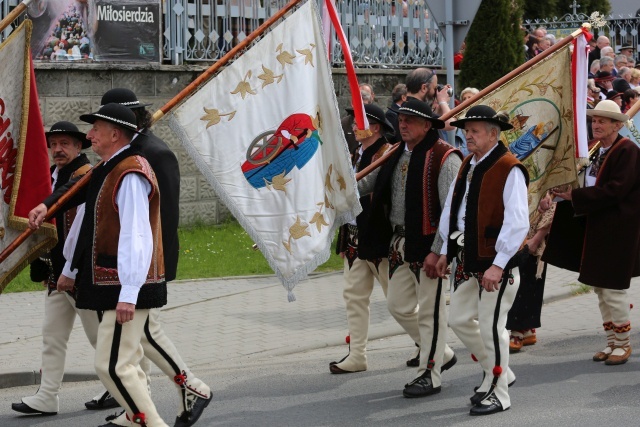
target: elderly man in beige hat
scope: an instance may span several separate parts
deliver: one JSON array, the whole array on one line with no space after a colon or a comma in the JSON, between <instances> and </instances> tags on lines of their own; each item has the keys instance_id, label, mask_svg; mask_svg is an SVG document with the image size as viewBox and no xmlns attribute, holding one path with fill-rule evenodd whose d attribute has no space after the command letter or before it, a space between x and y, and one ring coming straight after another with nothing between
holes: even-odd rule
<instances>
[{"instance_id":1,"label":"elderly man in beige hat","mask_svg":"<svg viewBox=\"0 0 640 427\"><path fill-rule=\"evenodd\" d=\"M603 361L608 365L624 364L631 356L628 288L632 277L640 276L640 178L637 172L640 168L640 149L631 141L618 133L629 117L621 113L617 104L606 99L586 113L591 116L594 139L591 145L597 152L591 164L587 167L584 187L574 189L554 189L553 194L566 202L560 202L551 229L549 242L543 260L555 265L579 272L579 280L583 283L593 286L598 299L607 341L606 347L593 356L593 361ZM567 215L558 215L559 210L566 211ZM567 230L571 230L572 238L567 238ZM564 209L560 210L560 204L565 204ZM543 202L541 209L546 207Z\"/></svg>"}]
</instances>

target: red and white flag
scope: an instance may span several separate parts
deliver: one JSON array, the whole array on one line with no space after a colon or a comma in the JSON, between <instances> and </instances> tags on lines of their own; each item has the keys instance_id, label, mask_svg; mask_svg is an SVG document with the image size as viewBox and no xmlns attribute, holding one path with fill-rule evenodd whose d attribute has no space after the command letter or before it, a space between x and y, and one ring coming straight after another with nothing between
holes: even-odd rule
<instances>
[{"instance_id":1,"label":"red and white flag","mask_svg":"<svg viewBox=\"0 0 640 427\"><path fill-rule=\"evenodd\" d=\"M29 46L31 31L31 22L27 20L16 29L0 47L0 73L3 77L0 83L0 251L10 245L28 226L28 212L41 202L44 198L51 194L51 179L49 171L49 161L43 124L40 112L34 72L29 53ZM0 264L0 292L26 266L43 252L53 247L57 241L56 230L52 224L46 223Z\"/></svg>"}]
</instances>

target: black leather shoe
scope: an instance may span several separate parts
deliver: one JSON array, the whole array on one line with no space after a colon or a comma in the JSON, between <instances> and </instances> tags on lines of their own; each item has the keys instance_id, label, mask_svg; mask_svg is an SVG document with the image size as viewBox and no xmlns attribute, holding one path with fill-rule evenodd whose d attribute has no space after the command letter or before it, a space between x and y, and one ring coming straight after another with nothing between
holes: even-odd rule
<instances>
[{"instance_id":1,"label":"black leather shoe","mask_svg":"<svg viewBox=\"0 0 640 427\"><path fill-rule=\"evenodd\" d=\"M483 399L483 398L486 394L486 392L476 392L470 399L471 404L473 405L477 405L481 403Z\"/></svg>"},{"instance_id":2,"label":"black leather shoe","mask_svg":"<svg viewBox=\"0 0 640 427\"><path fill-rule=\"evenodd\" d=\"M415 398L424 397L438 393L442 390L440 386L434 388L429 370L426 373L419 377L415 379L411 382L405 385L405 389L403 391L403 396L406 398Z\"/></svg>"},{"instance_id":3,"label":"black leather shoe","mask_svg":"<svg viewBox=\"0 0 640 427\"><path fill-rule=\"evenodd\" d=\"M406 363L407 367L419 367L420 361L420 352L418 352L417 356L413 358L406 361Z\"/></svg>"},{"instance_id":4,"label":"black leather shoe","mask_svg":"<svg viewBox=\"0 0 640 427\"><path fill-rule=\"evenodd\" d=\"M121 412L117 413L111 415L106 417L105 420L107 423L99 425L98 427L111 427L118 426L118 425L110 421L117 419L126 411L122 410Z\"/></svg>"},{"instance_id":5,"label":"black leather shoe","mask_svg":"<svg viewBox=\"0 0 640 427\"><path fill-rule=\"evenodd\" d=\"M441 372L445 371L449 369L454 366L457 362L457 355L456 357L455 353L450 361L442 365Z\"/></svg>"},{"instance_id":6,"label":"black leather shoe","mask_svg":"<svg viewBox=\"0 0 640 427\"><path fill-rule=\"evenodd\" d=\"M57 415L57 412L46 412L35 409L22 402L18 403L12 403L11 409L15 411L23 414L34 415L47 415L45 416Z\"/></svg>"},{"instance_id":7,"label":"black leather shoe","mask_svg":"<svg viewBox=\"0 0 640 427\"><path fill-rule=\"evenodd\" d=\"M504 411L510 408L503 409L502 405L493 392L490 396L483 400L489 402L486 404L480 403L470 409L470 415L475 416L488 415Z\"/></svg>"},{"instance_id":8,"label":"black leather shoe","mask_svg":"<svg viewBox=\"0 0 640 427\"><path fill-rule=\"evenodd\" d=\"M515 378L511 383L508 384L508 387L512 387L515 384L516 380ZM474 387L474 392L478 392L477 391L479 388L479 386L475 386L477 387ZM483 380L481 381L484 381L484 373L483 376Z\"/></svg>"},{"instance_id":9,"label":"black leather shoe","mask_svg":"<svg viewBox=\"0 0 640 427\"><path fill-rule=\"evenodd\" d=\"M213 396L212 395L207 399L197 396L196 396L192 403L190 410L186 410L182 412L182 414L177 417L175 422L174 427L189 427L195 424L203 413L204 409L208 406L211 401Z\"/></svg>"},{"instance_id":10,"label":"black leather shoe","mask_svg":"<svg viewBox=\"0 0 640 427\"><path fill-rule=\"evenodd\" d=\"M120 405L110 394L107 390L98 400L93 399L90 401L85 403L85 407L89 410L99 410L115 408L119 407Z\"/></svg>"}]
</instances>

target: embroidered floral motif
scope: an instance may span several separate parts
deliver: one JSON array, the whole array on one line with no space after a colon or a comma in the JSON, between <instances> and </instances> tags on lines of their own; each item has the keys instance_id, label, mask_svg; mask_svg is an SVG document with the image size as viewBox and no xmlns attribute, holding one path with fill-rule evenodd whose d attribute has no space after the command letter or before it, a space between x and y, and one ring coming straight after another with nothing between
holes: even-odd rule
<instances>
[{"instance_id":1,"label":"embroidered floral motif","mask_svg":"<svg viewBox=\"0 0 640 427\"><path fill-rule=\"evenodd\" d=\"M400 249L400 243L401 237L397 236L392 243L388 257L389 261L389 279L391 279L394 273L398 267L404 264L403 257L402 253Z\"/></svg>"},{"instance_id":2,"label":"embroidered floral motif","mask_svg":"<svg viewBox=\"0 0 640 427\"><path fill-rule=\"evenodd\" d=\"M416 279L416 280L419 284L420 278L420 272L422 268L423 264L422 262L411 262L409 267L411 271L414 275Z\"/></svg>"}]
</instances>

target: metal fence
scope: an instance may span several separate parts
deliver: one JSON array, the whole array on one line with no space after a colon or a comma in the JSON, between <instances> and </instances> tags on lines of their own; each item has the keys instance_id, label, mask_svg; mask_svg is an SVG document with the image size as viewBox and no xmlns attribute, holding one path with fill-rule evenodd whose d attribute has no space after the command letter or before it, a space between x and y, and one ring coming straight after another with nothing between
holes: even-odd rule
<instances>
[{"instance_id":1,"label":"metal fence","mask_svg":"<svg viewBox=\"0 0 640 427\"><path fill-rule=\"evenodd\" d=\"M443 62L442 54L444 40L430 16L424 0L395 1L385 0L338 0L336 4L343 28L347 36L356 67L396 67L416 65L441 66ZM286 4L286 0L168 0L164 0L165 25L164 40L164 56L174 64L196 61L214 61L218 59L264 21ZM331 56L334 65L344 64L342 49L332 33Z\"/></svg>"},{"instance_id":2,"label":"metal fence","mask_svg":"<svg viewBox=\"0 0 640 427\"><path fill-rule=\"evenodd\" d=\"M592 30L596 37L603 35L609 38L611 47L617 52L620 47L624 45L630 45L638 48L638 34L640 30L640 16L617 16L611 15L604 18L604 26ZM526 21L524 25L528 30L532 31L539 27L544 27L558 39L566 36L581 26L585 22L589 22L590 17L584 14L567 14L560 18L544 19Z\"/></svg>"}]
</instances>

